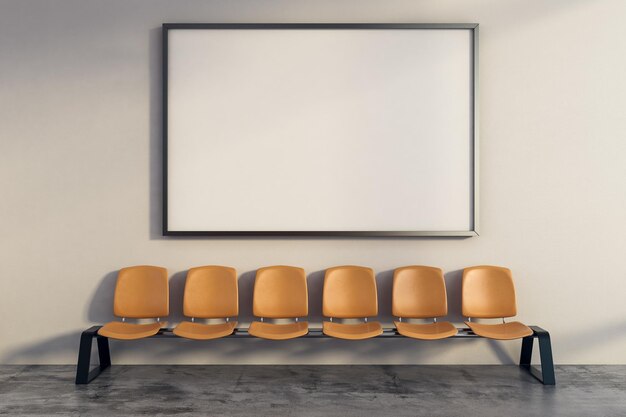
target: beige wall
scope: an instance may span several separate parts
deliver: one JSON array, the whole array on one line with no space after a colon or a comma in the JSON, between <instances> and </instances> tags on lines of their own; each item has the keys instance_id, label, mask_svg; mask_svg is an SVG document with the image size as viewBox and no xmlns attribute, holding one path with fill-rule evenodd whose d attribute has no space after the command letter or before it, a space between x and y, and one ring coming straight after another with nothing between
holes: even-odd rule
<instances>
[{"instance_id":1,"label":"beige wall","mask_svg":"<svg viewBox=\"0 0 626 417\"><path fill-rule=\"evenodd\" d=\"M541 325L552 332L556 363L626 363L626 70L626 4L623 0L501 1L436 0L378 1L172 1L0 0L0 363L75 363L80 330L110 318L115 271L123 266L142 263L163 265L172 272L172 322L179 320L181 287L187 267L214 263L232 265L241 273L243 319L250 320L250 293L255 267L278 263L303 266L310 274L312 321L319 321L322 269L346 263L370 265L379 273L382 316L389 322L390 271L397 266L416 263L440 266L447 271L452 319L459 322L459 270L465 266L484 263L510 266L516 277L521 321ZM160 236L161 175L160 86L160 24L166 22L480 22L481 237L463 239L166 239ZM422 343L406 340L380 340L354 343L329 340L307 340L278 343L256 340L198 343L160 340L152 343L112 343L115 363L511 363L518 358L519 342L453 341Z\"/></svg>"}]
</instances>

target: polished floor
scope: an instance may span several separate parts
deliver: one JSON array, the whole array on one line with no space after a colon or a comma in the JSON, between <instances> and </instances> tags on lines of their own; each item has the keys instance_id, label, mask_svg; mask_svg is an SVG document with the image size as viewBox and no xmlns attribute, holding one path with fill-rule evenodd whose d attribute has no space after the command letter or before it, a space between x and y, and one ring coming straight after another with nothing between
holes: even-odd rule
<instances>
[{"instance_id":1,"label":"polished floor","mask_svg":"<svg viewBox=\"0 0 626 417\"><path fill-rule=\"evenodd\" d=\"M515 366L324 366L316 365L262 366L114 366L88 385L76 387L73 382L75 368L71 366L0 366L0 415L21 416L79 415L92 416L176 415L181 416L370 416L565 416L626 417L626 366L558 366L557 371L557 387L544 386Z\"/></svg>"}]
</instances>

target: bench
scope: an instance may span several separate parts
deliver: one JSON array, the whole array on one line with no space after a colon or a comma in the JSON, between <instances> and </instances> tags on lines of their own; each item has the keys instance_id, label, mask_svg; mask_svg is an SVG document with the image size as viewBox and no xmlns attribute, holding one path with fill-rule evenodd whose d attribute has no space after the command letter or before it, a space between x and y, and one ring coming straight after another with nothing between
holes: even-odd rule
<instances>
[{"instance_id":1,"label":"bench","mask_svg":"<svg viewBox=\"0 0 626 417\"><path fill-rule=\"evenodd\" d=\"M236 273L233 268L217 266L193 268L188 271L183 303L183 311L192 321L183 321L174 328L162 328L160 318L169 315L169 297L166 269L157 267L140 266L120 269L115 292L114 313L123 320L91 327L81 333L75 384L87 384L111 365L109 338L124 340L176 338L207 340L222 338L261 338L279 340L298 338L337 338L355 340L375 338L412 338L421 340L486 338L503 340L522 339L519 366L545 385L556 385L549 332L537 326L526 326L518 322L504 322L496 324L477 323L470 318L512 317L516 315L515 294L510 270L501 267L481 266L464 269L462 292L463 315L468 317L467 327L456 328L451 323L435 319L447 314L445 283L442 271L438 268L419 266L402 267L395 270L392 297L392 314L398 318L394 328L383 328L378 322L367 319L377 315L376 283L372 269L355 266L344 266L327 269L324 281L323 314L330 319L323 322L323 328L309 328L307 322L298 319L308 315L308 296L304 269L278 265L257 270L253 299L253 314L261 318L246 328L237 327L237 322L229 319L238 315L238 294ZM534 339L538 339L541 368L531 365ZM91 352L94 338L97 343L99 364L91 370ZM158 319L150 324L129 324L125 318L148 318ZM196 323L195 318L209 319L223 318L220 324ZM263 319L292 319L288 324L268 322ZM415 319L434 318L432 323L416 323ZM361 318L357 324L344 322Z\"/></svg>"},{"instance_id":2,"label":"bench","mask_svg":"<svg viewBox=\"0 0 626 417\"><path fill-rule=\"evenodd\" d=\"M548 332L537 326L530 326L534 334L523 338L519 366L527 371L544 385L555 385L555 378L551 347L550 336ZM98 335L98 330L103 326L94 326L82 332L81 336L75 384L87 384L97 377L103 371L111 366L109 338ZM531 365L534 339L538 339L540 352L541 368ZM459 328L457 335L450 337L456 339L481 338L468 328ZM94 369L90 369L90 364L93 339L96 339L99 363ZM155 335L149 339L178 338L169 327L161 330ZM405 338L393 328L383 328L383 333L376 337L385 338ZM234 333L226 337L235 339L248 338L255 338L245 329L236 328ZM321 328L316 329L310 329L305 338L330 338L330 336L324 335Z\"/></svg>"}]
</instances>

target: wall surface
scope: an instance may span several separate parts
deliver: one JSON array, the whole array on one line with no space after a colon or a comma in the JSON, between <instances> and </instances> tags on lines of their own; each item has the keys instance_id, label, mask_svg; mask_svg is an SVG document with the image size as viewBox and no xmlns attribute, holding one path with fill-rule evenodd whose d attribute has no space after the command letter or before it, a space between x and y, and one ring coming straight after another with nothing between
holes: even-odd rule
<instances>
[{"instance_id":1,"label":"wall surface","mask_svg":"<svg viewBox=\"0 0 626 417\"><path fill-rule=\"evenodd\" d=\"M626 363L626 251L626 24L626 3L622 0L490 0L213 1L85 0L0 0L0 317L0 363L75 363L80 330L111 319L113 286L118 268L135 264L155 264L167 267L171 274L171 324L179 321L185 270L192 265L221 264L234 266L240 271L242 322L251 320L250 295L256 267L286 263L305 267L310 277L312 322L319 322L323 268L340 264L365 264L378 271L381 319L390 322L390 281L393 268L408 264L438 265L447 271L451 320L460 322L460 269L478 263L510 266L516 279L520 321L543 326L552 332L556 363ZM480 22L481 236L467 239L180 239L161 237L160 23L167 22ZM355 343L335 340L300 340L278 343L259 340L225 340L208 343L160 340L152 343L112 343L115 363L513 363L518 357L519 342L379 340Z\"/></svg>"}]
</instances>

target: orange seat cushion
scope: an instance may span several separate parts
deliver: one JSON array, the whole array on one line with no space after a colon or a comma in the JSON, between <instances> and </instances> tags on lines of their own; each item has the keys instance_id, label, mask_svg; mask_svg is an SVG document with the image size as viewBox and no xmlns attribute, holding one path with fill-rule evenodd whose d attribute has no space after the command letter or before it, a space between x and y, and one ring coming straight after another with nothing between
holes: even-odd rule
<instances>
[{"instance_id":1,"label":"orange seat cushion","mask_svg":"<svg viewBox=\"0 0 626 417\"><path fill-rule=\"evenodd\" d=\"M144 338L152 336L158 333L164 323L162 322L158 322L146 324L140 324L121 322L116 321L114 322L109 322L99 329L98 334L110 338L124 340L132 340Z\"/></svg>"},{"instance_id":2,"label":"orange seat cushion","mask_svg":"<svg viewBox=\"0 0 626 417\"><path fill-rule=\"evenodd\" d=\"M261 338L275 340L282 340L291 339L304 336L308 333L308 323L303 321L284 324L277 324L265 322L253 321L249 327L248 332L250 335Z\"/></svg>"},{"instance_id":3,"label":"orange seat cushion","mask_svg":"<svg viewBox=\"0 0 626 417\"><path fill-rule=\"evenodd\" d=\"M232 334L238 322L227 322L215 324L210 324L198 323L187 321L183 321L176 326L173 330L174 334L180 337L197 340L207 340L221 338Z\"/></svg>"},{"instance_id":4,"label":"orange seat cushion","mask_svg":"<svg viewBox=\"0 0 626 417\"><path fill-rule=\"evenodd\" d=\"M382 334L383 330L381 324L378 322L367 322L355 324L348 324L325 321L323 323L323 333L329 336L349 340L358 340L372 338Z\"/></svg>"},{"instance_id":5,"label":"orange seat cushion","mask_svg":"<svg viewBox=\"0 0 626 417\"><path fill-rule=\"evenodd\" d=\"M457 334L457 329L452 323L448 322L424 323L426 324L401 322L395 321L394 323L399 333L407 337L424 340L434 340L446 338L453 336Z\"/></svg>"},{"instance_id":6,"label":"orange seat cushion","mask_svg":"<svg viewBox=\"0 0 626 417\"><path fill-rule=\"evenodd\" d=\"M532 329L519 322L511 322L495 324L491 324L470 322L465 322L475 334L487 338L501 340L510 340L517 339L533 335Z\"/></svg>"}]
</instances>

